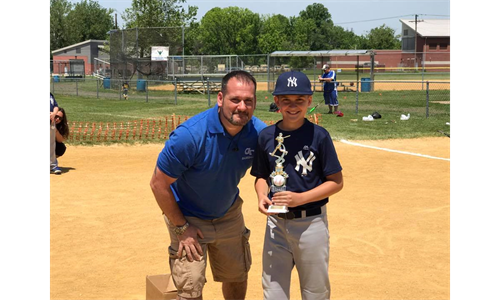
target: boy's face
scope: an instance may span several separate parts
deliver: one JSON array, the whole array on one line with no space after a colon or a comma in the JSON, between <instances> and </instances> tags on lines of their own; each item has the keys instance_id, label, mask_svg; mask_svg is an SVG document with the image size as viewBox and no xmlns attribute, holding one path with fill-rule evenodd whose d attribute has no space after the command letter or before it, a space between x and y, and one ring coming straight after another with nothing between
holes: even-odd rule
<instances>
[{"instance_id":1,"label":"boy's face","mask_svg":"<svg viewBox=\"0 0 500 300\"><path fill-rule=\"evenodd\" d=\"M302 122L307 112L308 107L312 104L312 95L280 95L278 96L274 96L274 100L277 106L278 106L283 117L283 122Z\"/></svg>"}]
</instances>

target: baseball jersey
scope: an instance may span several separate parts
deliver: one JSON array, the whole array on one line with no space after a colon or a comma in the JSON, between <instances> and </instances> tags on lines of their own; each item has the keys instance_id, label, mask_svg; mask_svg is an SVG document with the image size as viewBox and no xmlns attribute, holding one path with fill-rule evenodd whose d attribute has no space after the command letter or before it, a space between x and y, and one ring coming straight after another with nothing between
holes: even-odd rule
<instances>
[{"instance_id":1,"label":"baseball jersey","mask_svg":"<svg viewBox=\"0 0 500 300\"><path fill-rule=\"evenodd\" d=\"M54 107L58 107L58 105L56 101L54 95L53 97L52 93L50 93L50 112L53 112L54 108Z\"/></svg>"},{"instance_id":2,"label":"baseball jersey","mask_svg":"<svg viewBox=\"0 0 500 300\"><path fill-rule=\"evenodd\" d=\"M323 73L322 78L332 78L332 81L330 82L325 81L323 85L324 91L325 92L331 92L337 89L336 80L336 75L335 71L331 70L331 71L327 73Z\"/></svg>"},{"instance_id":3,"label":"baseball jersey","mask_svg":"<svg viewBox=\"0 0 500 300\"><path fill-rule=\"evenodd\" d=\"M223 216L232 205L239 195L238 184L252 163L259 133L267 124L254 117L234 137L228 134L219 120L218 105L187 120L172 132L158 158L157 163L158 168L170 177L178 179L170 186L182 213L186 216L192 216L204 219L215 219Z\"/></svg>"},{"instance_id":4,"label":"baseball jersey","mask_svg":"<svg viewBox=\"0 0 500 300\"><path fill-rule=\"evenodd\" d=\"M283 170L289 175L286 181L286 190L294 192L302 192L310 190L320 185L325 182L328 175L334 174L340 172L342 168L337 156L332 140L327 130L305 119L304 123L299 129L292 131L283 131L277 126L281 121L262 130L258 140L258 144L252 166L251 173L254 177L267 179L268 185L271 186L270 175L274 170L275 166L276 157L270 155L279 143L275 139L281 132L284 138L283 144L288 153L284 156ZM308 203L297 207L287 208L291 211L309 209L324 206L328 201L328 197L319 201ZM269 192L268 198L272 199L272 192ZM279 150L276 154L280 156Z\"/></svg>"}]
</instances>

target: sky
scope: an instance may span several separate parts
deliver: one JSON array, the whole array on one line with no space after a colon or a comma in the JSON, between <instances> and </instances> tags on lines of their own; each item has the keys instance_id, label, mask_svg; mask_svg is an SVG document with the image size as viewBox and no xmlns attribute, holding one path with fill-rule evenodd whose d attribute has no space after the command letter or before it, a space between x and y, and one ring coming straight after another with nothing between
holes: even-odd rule
<instances>
[{"instance_id":1,"label":"sky","mask_svg":"<svg viewBox=\"0 0 500 300\"><path fill-rule=\"evenodd\" d=\"M401 23L398 19L414 19L417 14L419 19L450 18L450 0L327 0L214 0L188 0L186 5L198 6L197 21L200 21L205 13L216 6L222 8L232 6L247 8L255 13L264 14L281 14L287 17L296 16L309 5L315 3L321 3L326 7L332 16L334 24L353 31L356 35L366 35L371 29L385 25L395 30L396 35L401 33ZM132 0L97 0L101 7L114 9L117 14L117 22L120 29L123 24L121 16L125 9L131 7ZM77 3L82 0L69 0L73 3Z\"/></svg>"}]
</instances>

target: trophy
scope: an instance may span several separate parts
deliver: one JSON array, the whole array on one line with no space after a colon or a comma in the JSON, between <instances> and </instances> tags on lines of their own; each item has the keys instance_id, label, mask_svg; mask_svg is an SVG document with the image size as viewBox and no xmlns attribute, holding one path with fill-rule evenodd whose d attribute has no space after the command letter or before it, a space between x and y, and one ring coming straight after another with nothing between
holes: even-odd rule
<instances>
[{"instance_id":1,"label":"trophy","mask_svg":"<svg viewBox=\"0 0 500 300\"><path fill-rule=\"evenodd\" d=\"M277 158L276 163L275 169L270 175L271 183L271 187L270 189L272 193L286 191L286 179L288 178L288 174L283 170L284 156L288 153L283 143L284 139L290 136L283 137L282 133L278 133L280 134L276 138L278 144L272 153L268 154ZM269 213L284 213L288 212L287 206L283 205L271 205L267 208ZM281 152L281 156L275 154L278 150Z\"/></svg>"}]
</instances>

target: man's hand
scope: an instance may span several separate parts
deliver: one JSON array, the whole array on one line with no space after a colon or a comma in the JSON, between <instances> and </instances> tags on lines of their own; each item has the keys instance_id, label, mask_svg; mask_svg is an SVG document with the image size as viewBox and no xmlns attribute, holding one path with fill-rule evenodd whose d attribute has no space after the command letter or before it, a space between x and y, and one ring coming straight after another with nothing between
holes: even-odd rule
<instances>
[{"instance_id":1,"label":"man's hand","mask_svg":"<svg viewBox=\"0 0 500 300\"><path fill-rule=\"evenodd\" d=\"M177 254L178 257L181 258L183 249L186 253L187 258L191 263L194 259L200 261L203 255L203 251L201 246L198 241L198 236L203 239L204 237L200 229L190 224L190 225L183 234L178 236L179 242L179 248Z\"/></svg>"}]
</instances>

